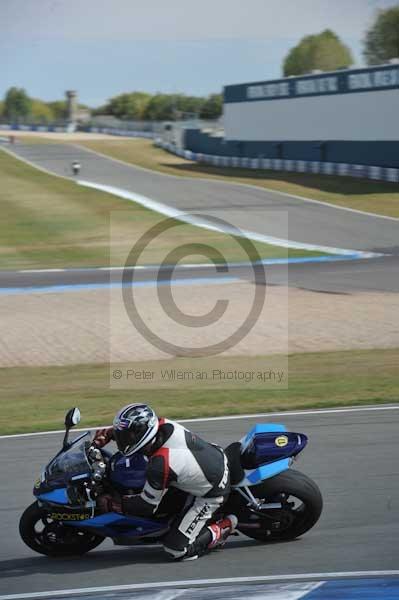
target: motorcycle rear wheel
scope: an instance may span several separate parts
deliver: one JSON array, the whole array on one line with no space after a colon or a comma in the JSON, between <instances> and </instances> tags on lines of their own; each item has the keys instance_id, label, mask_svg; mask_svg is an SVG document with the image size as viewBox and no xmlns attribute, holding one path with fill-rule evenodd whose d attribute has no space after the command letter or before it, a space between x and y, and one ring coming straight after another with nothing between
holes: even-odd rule
<instances>
[{"instance_id":1,"label":"motorcycle rear wheel","mask_svg":"<svg viewBox=\"0 0 399 600\"><path fill-rule=\"evenodd\" d=\"M266 509L259 511L259 521L253 518L251 526L246 528L238 526L239 530L247 536L259 541L266 542L287 541L295 539L310 530L318 521L322 512L323 502L320 490L314 481L299 471L289 470L250 488L255 497L265 499L267 503L282 502L283 509ZM262 523L262 513L266 517Z\"/></svg>"},{"instance_id":2,"label":"motorcycle rear wheel","mask_svg":"<svg viewBox=\"0 0 399 600\"><path fill-rule=\"evenodd\" d=\"M92 533L69 526L63 524L49 519L47 510L38 506L36 501L26 509L21 517L19 525L19 531L22 539L26 545L36 552L47 556L56 557L60 557L77 556L82 555L93 549L103 542L105 538Z\"/></svg>"}]
</instances>

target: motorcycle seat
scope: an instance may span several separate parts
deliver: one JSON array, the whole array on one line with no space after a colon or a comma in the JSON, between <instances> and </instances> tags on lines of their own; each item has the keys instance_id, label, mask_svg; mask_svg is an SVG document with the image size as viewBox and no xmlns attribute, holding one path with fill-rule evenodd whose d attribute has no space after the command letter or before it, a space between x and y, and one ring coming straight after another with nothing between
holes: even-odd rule
<instances>
[{"instance_id":1,"label":"motorcycle seat","mask_svg":"<svg viewBox=\"0 0 399 600\"><path fill-rule=\"evenodd\" d=\"M245 478L245 473L241 463L241 442L234 442L227 447L226 447L224 451L227 457L229 466L230 474L231 485L237 485Z\"/></svg>"}]
</instances>

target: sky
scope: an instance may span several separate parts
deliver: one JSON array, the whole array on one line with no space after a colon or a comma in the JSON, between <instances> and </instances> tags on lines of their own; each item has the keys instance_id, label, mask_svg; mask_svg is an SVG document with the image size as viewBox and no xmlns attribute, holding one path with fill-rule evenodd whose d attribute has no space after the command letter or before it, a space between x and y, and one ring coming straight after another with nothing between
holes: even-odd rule
<instances>
[{"instance_id":1,"label":"sky","mask_svg":"<svg viewBox=\"0 0 399 600\"><path fill-rule=\"evenodd\" d=\"M362 41L365 32L374 20L377 10L398 4L393 0L195 0L54 0L0 0L0 99L10 86L24 87L31 96L47 100L62 99L66 89L77 89L80 101L94 107L102 104L111 97L123 92L138 90L152 92L179 92L197 95L219 92L225 84L264 80L280 77L282 62L289 49L305 35L319 32L327 28L334 30L351 49L357 65L362 65Z\"/></svg>"}]
</instances>

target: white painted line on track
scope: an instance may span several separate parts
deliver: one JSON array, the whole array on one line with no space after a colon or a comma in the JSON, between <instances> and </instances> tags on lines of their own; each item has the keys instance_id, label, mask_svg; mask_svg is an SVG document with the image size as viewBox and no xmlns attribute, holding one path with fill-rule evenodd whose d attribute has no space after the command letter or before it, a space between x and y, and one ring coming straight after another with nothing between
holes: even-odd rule
<instances>
[{"instance_id":1,"label":"white painted line on track","mask_svg":"<svg viewBox=\"0 0 399 600\"><path fill-rule=\"evenodd\" d=\"M27 269L16 271L19 273L44 273L63 272L67 270L68 269L60 268L50 268L48 269Z\"/></svg>"},{"instance_id":2,"label":"white painted line on track","mask_svg":"<svg viewBox=\"0 0 399 600\"><path fill-rule=\"evenodd\" d=\"M289 248L343 255L359 255L359 257L370 258L382 255L379 253L368 252L318 245L284 239L262 234L247 230L242 230L228 225L216 224L212 221L197 215L189 214L175 208L142 195L118 187L82 180L77 180L77 184L90 188L109 193L127 200L130 200L158 213L201 228L230 235L242 237L259 242Z\"/></svg>"},{"instance_id":3,"label":"white painted line on track","mask_svg":"<svg viewBox=\"0 0 399 600\"><path fill-rule=\"evenodd\" d=\"M100 593L106 593L122 591L150 590L185 587L185 588L207 586L253 583L261 583L293 581L318 580L321 584L324 580L339 579L360 578L383 577L394 577L399 576L399 570L387 570L385 571L357 571L347 572L313 573L293 574L246 577L224 578L189 580L185 580L144 583L139 583L110 586L102 586L59 590L17 594L5 595L0 596L0 600L18 600L40 598Z\"/></svg>"},{"instance_id":4,"label":"white painted line on track","mask_svg":"<svg viewBox=\"0 0 399 600\"><path fill-rule=\"evenodd\" d=\"M205 220L198 217L194 220L182 219L183 212L169 206L152 200L138 194L134 194L126 190L105 185L78 180L52 172L26 159L4 147L0 146L9 155L47 174L74 182L80 185L100 190L138 203L164 215L172 217L203 228L233 235L238 235L236 230L227 231L213 225ZM357 254L359 258L370 258L384 256L380 253L323 246L291 241L264 235L242 229L241 236L252 240L288 248L304 249L310 251L317 251L340 255ZM267 189L266 191L314 203L324 205L331 208L338 208L334 205L290 194ZM84 150L130 167L142 169L151 173L155 171L126 163L94 151L84 148ZM395 220L399 219L355 210L344 207L337 207L341 209L360 213L368 216ZM234 184L258 190L265 189L257 186L234 182ZM203 179L203 181L214 182L224 184L229 183L222 180ZM161 174L169 177L182 178L179 177ZM74 145L82 149L82 146Z\"/></svg>"},{"instance_id":5,"label":"white painted line on track","mask_svg":"<svg viewBox=\"0 0 399 600\"><path fill-rule=\"evenodd\" d=\"M204 417L188 419L178 419L178 423L195 423L219 421L242 420L246 419L294 416L299 416L297 417L350 413L386 411L395 411L399 410L399 405L389 405L341 408L289 411L235 415L231 415L212 417ZM66 430L54 430L48 431L1 435L0 440L5 439L51 435L56 434L62 434ZM93 427L74 429L75 432L90 431L109 426L110 425L101 425Z\"/></svg>"},{"instance_id":6,"label":"white painted line on track","mask_svg":"<svg viewBox=\"0 0 399 600\"><path fill-rule=\"evenodd\" d=\"M370 253L355 251L353 255L348 254L342 255L327 255L307 257L307 256L287 258L267 258L252 262L228 262L224 265L212 263L183 263L178 265L160 265L155 264L128 266L103 266L76 268L38 269L26 269L14 271L0 271L4 274L26 274L62 272L71 273L79 273L103 271L113 272L120 271L134 271L138 270L153 271L169 270L171 266L175 267L176 271L183 269L211 269L215 271L220 266L226 267L227 269L240 267L244 268L249 267L253 268L256 265L274 266L278 265L287 266L287 265L313 263L329 262L350 261L362 259L379 258L391 256L387 254ZM340 272L353 272L353 270L340 270ZM355 271L360 273L360 268Z\"/></svg>"},{"instance_id":7,"label":"white painted line on track","mask_svg":"<svg viewBox=\"0 0 399 600\"><path fill-rule=\"evenodd\" d=\"M321 205L331 209L343 210L369 217L397 221L399 221L399 218L360 210L334 204L323 201L312 199L306 197L261 186L235 181L229 181L225 179L221 179L202 177L188 177L173 175L159 171L152 170L135 164L130 163L114 158L109 155L102 153L78 144L70 144L101 157L125 166L132 167L149 173L171 178L178 180L192 181L193 180L226 185L233 185L243 187L274 194L280 195L285 197L297 199L302 201ZM190 161L195 164L195 161Z\"/></svg>"}]
</instances>

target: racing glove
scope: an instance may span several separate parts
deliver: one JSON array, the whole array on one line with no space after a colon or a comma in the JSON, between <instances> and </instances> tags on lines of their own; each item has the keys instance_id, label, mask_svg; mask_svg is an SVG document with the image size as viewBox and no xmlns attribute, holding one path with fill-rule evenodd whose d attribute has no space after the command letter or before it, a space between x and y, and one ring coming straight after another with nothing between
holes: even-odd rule
<instances>
[{"instance_id":1,"label":"racing glove","mask_svg":"<svg viewBox=\"0 0 399 600\"><path fill-rule=\"evenodd\" d=\"M98 448L102 448L103 447L110 442L113 438L113 426L105 428L99 429L95 432L95 435L92 442L92 445Z\"/></svg>"}]
</instances>

